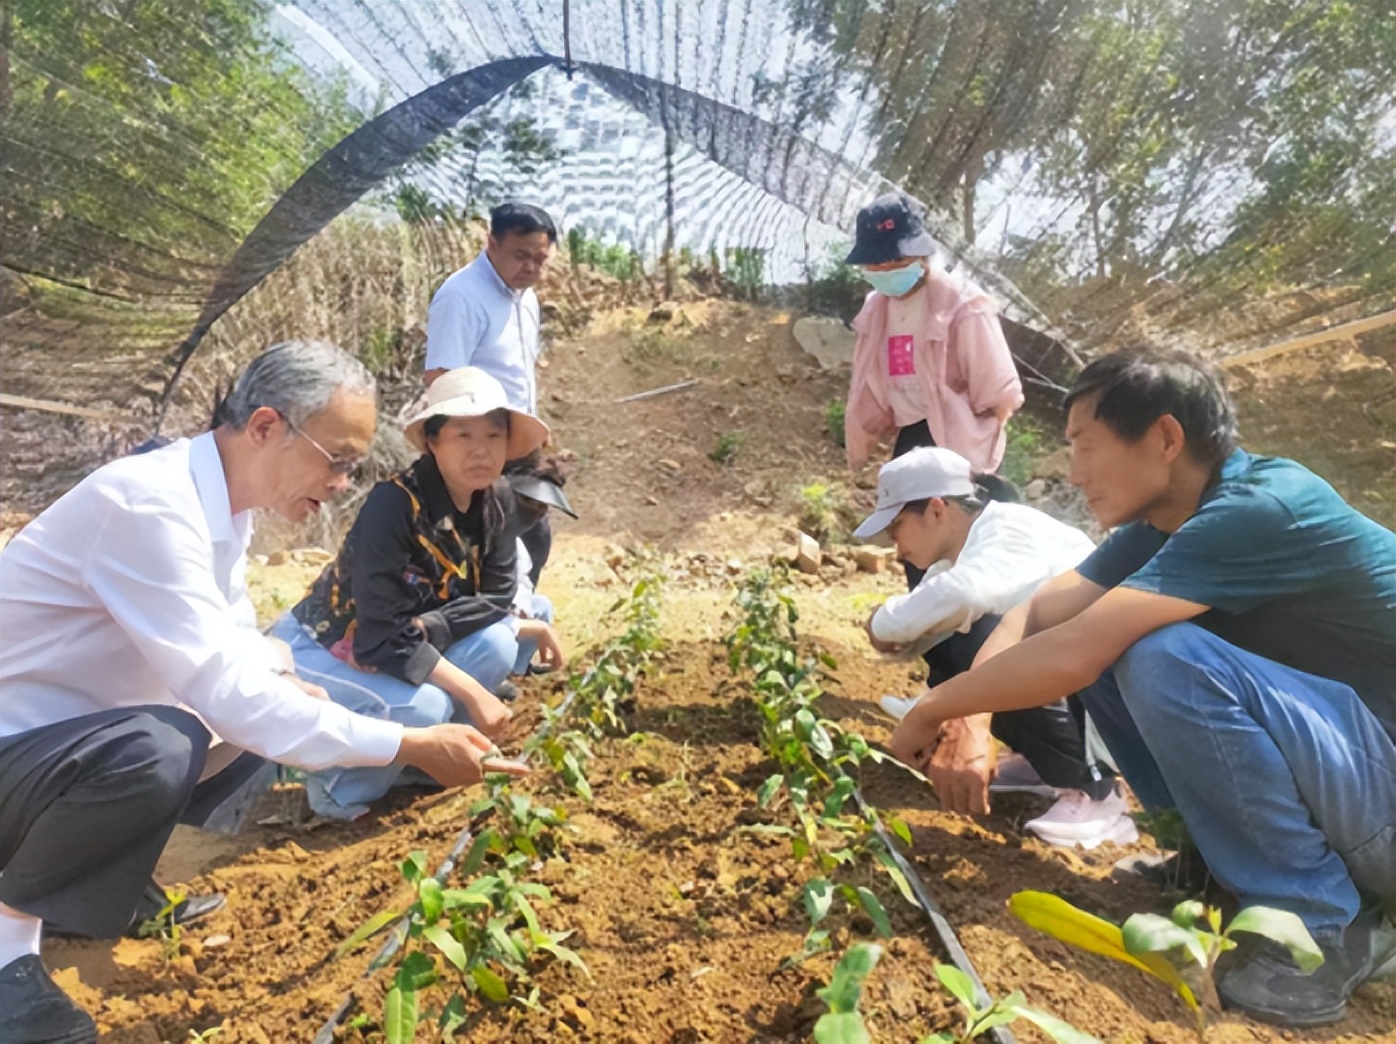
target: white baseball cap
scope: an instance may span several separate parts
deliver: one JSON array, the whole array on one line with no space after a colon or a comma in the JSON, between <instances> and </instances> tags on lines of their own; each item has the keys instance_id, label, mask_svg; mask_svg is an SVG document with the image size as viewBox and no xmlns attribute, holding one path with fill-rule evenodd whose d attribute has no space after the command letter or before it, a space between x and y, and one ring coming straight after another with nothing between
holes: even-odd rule
<instances>
[{"instance_id":1,"label":"white baseball cap","mask_svg":"<svg viewBox=\"0 0 1396 1044\"><path fill-rule=\"evenodd\" d=\"M484 370L473 367L460 367L440 375L427 389L425 406L405 424L405 435L420 452L426 449L424 430L426 421L435 416L456 417L484 416L499 409L506 409L511 416L506 454L509 460L522 458L545 444L549 436L549 428L539 419L509 406L506 393L498 380Z\"/></svg>"},{"instance_id":2,"label":"white baseball cap","mask_svg":"<svg viewBox=\"0 0 1396 1044\"><path fill-rule=\"evenodd\" d=\"M879 472L877 491L877 508L852 534L862 540L870 540L883 533L906 504L915 501L939 497L972 496L975 492L972 467L968 460L953 451L940 447L918 447L884 465Z\"/></svg>"}]
</instances>

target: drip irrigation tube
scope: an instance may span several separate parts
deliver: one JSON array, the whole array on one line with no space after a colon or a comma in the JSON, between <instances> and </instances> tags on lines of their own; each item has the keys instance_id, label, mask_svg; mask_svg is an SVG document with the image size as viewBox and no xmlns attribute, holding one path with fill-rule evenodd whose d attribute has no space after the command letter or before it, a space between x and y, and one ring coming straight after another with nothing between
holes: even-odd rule
<instances>
[{"instance_id":1,"label":"drip irrigation tube","mask_svg":"<svg viewBox=\"0 0 1396 1044\"><path fill-rule=\"evenodd\" d=\"M951 963L969 978L974 987L976 1004L984 1008L992 1001L953 928L930 894L925 882L916 868L899 850L880 819L874 815L875 832L903 873ZM1007 1027L993 1027L984 1036L995 1044L1016 1044L1016 1038ZM864 798L859 787L855 783L853 795L860 809L866 811L876 811Z\"/></svg>"},{"instance_id":2,"label":"drip irrigation tube","mask_svg":"<svg viewBox=\"0 0 1396 1044\"><path fill-rule=\"evenodd\" d=\"M409 927L408 914L404 913L393 925L389 934L358 980L365 980L386 966L406 939ZM472 841L474 821L461 830L448 854L433 875L439 884L444 884L446 878L454 868L458 859ZM351 990L313 1038L312 1044L333 1044L335 1031L354 1007L354 998ZM568 694L558 706L558 712L553 720L563 720L576 695L575 690ZM525 742L546 735L549 722L545 719Z\"/></svg>"}]
</instances>

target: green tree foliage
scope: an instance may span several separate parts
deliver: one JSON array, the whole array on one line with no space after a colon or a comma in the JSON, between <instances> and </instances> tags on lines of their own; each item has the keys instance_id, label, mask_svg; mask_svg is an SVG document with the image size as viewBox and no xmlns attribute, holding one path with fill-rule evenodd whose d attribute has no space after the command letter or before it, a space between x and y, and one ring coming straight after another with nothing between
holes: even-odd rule
<instances>
[{"instance_id":1,"label":"green tree foliage","mask_svg":"<svg viewBox=\"0 0 1396 1044\"><path fill-rule=\"evenodd\" d=\"M1371 293L1391 292L1396 147L1390 87L1396 68L1396 3L1391 0L1096 0L947 0L876 6L857 0L788 0L792 21L823 47L809 65L856 88L876 169L958 220L967 239L974 241L976 187L998 169L1031 171L1026 184L1058 208L1054 234L1014 244L1017 257L1043 282L1060 283L1074 276L1168 273L1239 290L1283 283L1357 282Z\"/></svg>"},{"instance_id":2,"label":"green tree foliage","mask_svg":"<svg viewBox=\"0 0 1396 1044\"><path fill-rule=\"evenodd\" d=\"M305 167L356 125L360 117L346 102L342 85L320 85L296 65L267 29L268 4L252 0L8 0L4 12L9 77L4 98L4 234L7 268L50 273L64 281L118 295L161 294L211 282L213 271Z\"/></svg>"}]
</instances>

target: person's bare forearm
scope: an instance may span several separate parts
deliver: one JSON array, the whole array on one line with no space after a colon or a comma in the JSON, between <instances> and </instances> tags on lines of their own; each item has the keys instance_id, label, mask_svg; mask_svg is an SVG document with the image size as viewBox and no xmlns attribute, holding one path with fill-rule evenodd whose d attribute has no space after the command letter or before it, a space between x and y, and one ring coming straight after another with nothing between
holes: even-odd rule
<instances>
[{"instance_id":1,"label":"person's bare forearm","mask_svg":"<svg viewBox=\"0 0 1396 1044\"><path fill-rule=\"evenodd\" d=\"M973 666L977 667L986 661L1021 642L1025 636L1028 617L1028 604L1024 603L1014 607L1002 616L1000 622L981 646L974 659Z\"/></svg>"},{"instance_id":2,"label":"person's bare forearm","mask_svg":"<svg viewBox=\"0 0 1396 1044\"><path fill-rule=\"evenodd\" d=\"M941 724L947 720L1048 705L1074 693L1094 681L1100 672L1089 658L1078 655L1059 635L1040 635L1023 640L971 669L928 691L908 714L896 731L903 734L898 747L918 749L932 742Z\"/></svg>"},{"instance_id":3,"label":"person's bare forearm","mask_svg":"<svg viewBox=\"0 0 1396 1044\"><path fill-rule=\"evenodd\" d=\"M456 702L470 709L484 699L493 698L491 693L472 676L458 667L443 656L438 661L426 680L442 689Z\"/></svg>"}]
</instances>

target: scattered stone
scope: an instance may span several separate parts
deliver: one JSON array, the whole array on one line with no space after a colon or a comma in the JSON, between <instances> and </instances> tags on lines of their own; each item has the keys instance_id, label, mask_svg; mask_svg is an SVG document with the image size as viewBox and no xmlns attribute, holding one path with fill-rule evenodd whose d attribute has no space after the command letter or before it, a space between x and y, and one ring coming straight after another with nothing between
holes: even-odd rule
<instances>
[{"instance_id":1,"label":"scattered stone","mask_svg":"<svg viewBox=\"0 0 1396 1044\"><path fill-rule=\"evenodd\" d=\"M292 559L303 564L324 566L334 559L333 553L325 549L317 547L309 547L296 550L292 554Z\"/></svg>"},{"instance_id":2,"label":"scattered stone","mask_svg":"<svg viewBox=\"0 0 1396 1044\"><path fill-rule=\"evenodd\" d=\"M876 547L861 547L854 551L854 559L857 569L869 573L877 574L889 571L895 560L896 549Z\"/></svg>"},{"instance_id":3,"label":"scattered stone","mask_svg":"<svg viewBox=\"0 0 1396 1044\"><path fill-rule=\"evenodd\" d=\"M1041 499L1046 494L1046 482L1040 477L1029 482L1024 488L1024 495L1027 500L1032 501Z\"/></svg>"},{"instance_id":4,"label":"scattered stone","mask_svg":"<svg viewBox=\"0 0 1396 1044\"><path fill-rule=\"evenodd\" d=\"M729 575L739 575L743 570L744 566L742 560L735 558L731 558L725 564L725 569Z\"/></svg>"},{"instance_id":5,"label":"scattered stone","mask_svg":"<svg viewBox=\"0 0 1396 1044\"><path fill-rule=\"evenodd\" d=\"M652 506L657 506L659 503L658 499L652 495L647 495L643 498L646 504Z\"/></svg>"},{"instance_id":6,"label":"scattered stone","mask_svg":"<svg viewBox=\"0 0 1396 1044\"><path fill-rule=\"evenodd\" d=\"M650 312L647 318L647 324L665 324L671 322L678 315L682 315L682 310L676 302L666 301L656 305Z\"/></svg>"},{"instance_id":7,"label":"scattered stone","mask_svg":"<svg viewBox=\"0 0 1396 1044\"><path fill-rule=\"evenodd\" d=\"M657 462L660 466L672 472L676 472L680 471L682 466L679 462L664 457Z\"/></svg>"},{"instance_id":8,"label":"scattered stone","mask_svg":"<svg viewBox=\"0 0 1396 1044\"><path fill-rule=\"evenodd\" d=\"M829 370L851 364L856 340L854 333L843 323L837 320L823 317L802 317L793 324L792 333L799 346L818 361L822 369Z\"/></svg>"},{"instance_id":9,"label":"scattered stone","mask_svg":"<svg viewBox=\"0 0 1396 1044\"><path fill-rule=\"evenodd\" d=\"M797 532L796 538L787 555L788 560L792 562L799 571L806 574L817 574L822 562L822 553L818 542L812 537L802 532Z\"/></svg>"},{"instance_id":10,"label":"scattered stone","mask_svg":"<svg viewBox=\"0 0 1396 1044\"><path fill-rule=\"evenodd\" d=\"M226 934L216 934L208 937L202 940L202 946L206 949L210 949L219 948L228 945L232 941L230 936Z\"/></svg>"},{"instance_id":11,"label":"scattered stone","mask_svg":"<svg viewBox=\"0 0 1396 1044\"><path fill-rule=\"evenodd\" d=\"M1066 480L1069 475L1071 463L1071 452L1070 447L1062 447L1040 460L1034 468L1034 476L1039 478L1048 479L1054 478L1062 480Z\"/></svg>"}]
</instances>

